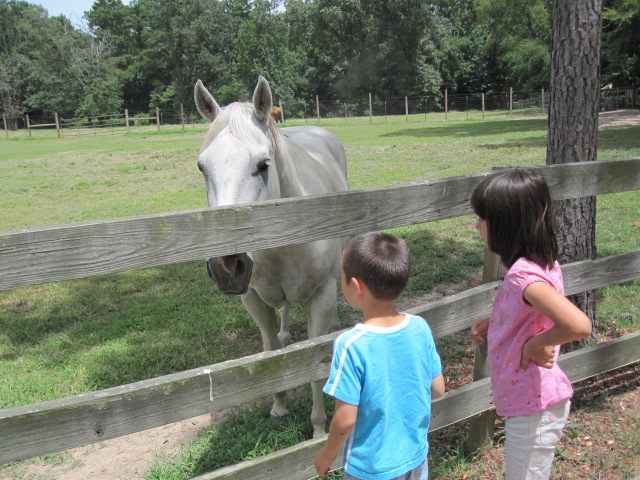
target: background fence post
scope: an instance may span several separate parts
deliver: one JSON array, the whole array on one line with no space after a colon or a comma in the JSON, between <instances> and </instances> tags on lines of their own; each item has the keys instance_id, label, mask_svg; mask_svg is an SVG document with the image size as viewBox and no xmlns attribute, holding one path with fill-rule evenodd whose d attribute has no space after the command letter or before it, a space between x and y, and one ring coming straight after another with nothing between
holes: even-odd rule
<instances>
[{"instance_id":1,"label":"background fence post","mask_svg":"<svg viewBox=\"0 0 640 480\"><path fill-rule=\"evenodd\" d=\"M320 113L319 102L319 98L317 94L316 95L316 102L317 118L317 122L319 125L320 121Z\"/></svg>"},{"instance_id":2,"label":"background fence post","mask_svg":"<svg viewBox=\"0 0 640 480\"><path fill-rule=\"evenodd\" d=\"M482 113L482 119L485 119L485 98L484 93L481 93L481 97Z\"/></svg>"},{"instance_id":3,"label":"background fence post","mask_svg":"<svg viewBox=\"0 0 640 480\"><path fill-rule=\"evenodd\" d=\"M127 133L130 133L130 127L129 122L128 109L125 109L125 122Z\"/></svg>"},{"instance_id":4,"label":"background fence post","mask_svg":"<svg viewBox=\"0 0 640 480\"><path fill-rule=\"evenodd\" d=\"M156 117L157 131L160 131L160 118L159 107L156 107L155 111L156 113Z\"/></svg>"},{"instance_id":5,"label":"background fence post","mask_svg":"<svg viewBox=\"0 0 640 480\"><path fill-rule=\"evenodd\" d=\"M59 138L61 138L61 132L59 118L57 113L54 113L55 122L56 126L56 131L58 139Z\"/></svg>"},{"instance_id":6,"label":"background fence post","mask_svg":"<svg viewBox=\"0 0 640 480\"><path fill-rule=\"evenodd\" d=\"M541 91L541 109L543 115L544 113L544 88L542 88Z\"/></svg>"},{"instance_id":7,"label":"background fence post","mask_svg":"<svg viewBox=\"0 0 640 480\"><path fill-rule=\"evenodd\" d=\"M285 116L281 101L279 101L279 105L281 112L281 121L284 125L285 120Z\"/></svg>"},{"instance_id":8,"label":"background fence post","mask_svg":"<svg viewBox=\"0 0 640 480\"><path fill-rule=\"evenodd\" d=\"M7 123L6 119L6 116L3 112L3 121L6 137L8 140L9 136L9 132Z\"/></svg>"},{"instance_id":9,"label":"background fence post","mask_svg":"<svg viewBox=\"0 0 640 480\"><path fill-rule=\"evenodd\" d=\"M448 119L448 89L445 89L445 121L449 120Z\"/></svg>"},{"instance_id":10,"label":"background fence post","mask_svg":"<svg viewBox=\"0 0 640 480\"><path fill-rule=\"evenodd\" d=\"M405 96L405 121L408 122L408 98L409 97Z\"/></svg>"},{"instance_id":11,"label":"background fence post","mask_svg":"<svg viewBox=\"0 0 640 480\"><path fill-rule=\"evenodd\" d=\"M510 87L509 94L509 112L510 116L512 116L513 98L513 87Z\"/></svg>"},{"instance_id":12,"label":"background fence post","mask_svg":"<svg viewBox=\"0 0 640 480\"><path fill-rule=\"evenodd\" d=\"M369 111L370 123L372 123L372 95L370 91L369 93Z\"/></svg>"},{"instance_id":13,"label":"background fence post","mask_svg":"<svg viewBox=\"0 0 640 480\"><path fill-rule=\"evenodd\" d=\"M467 453L475 452L484 444L491 441L494 434L496 414L495 410L491 410L471 420L469 426L469 434L467 440ZM499 256L485 248L483 271L483 284L502 279L506 271ZM474 382L488 376L487 349L487 343L480 345L476 345L474 363Z\"/></svg>"},{"instance_id":14,"label":"background fence post","mask_svg":"<svg viewBox=\"0 0 640 480\"><path fill-rule=\"evenodd\" d=\"M28 115L25 115L26 125L28 136L29 137L31 137L31 133L29 117Z\"/></svg>"},{"instance_id":15,"label":"background fence post","mask_svg":"<svg viewBox=\"0 0 640 480\"><path fill-rule=\"evenodd\" d=\"M180 106L180 110L182 129L184 132L185 128L185 120L183 104L181 102Z\"/></svg>"}]
</instances>

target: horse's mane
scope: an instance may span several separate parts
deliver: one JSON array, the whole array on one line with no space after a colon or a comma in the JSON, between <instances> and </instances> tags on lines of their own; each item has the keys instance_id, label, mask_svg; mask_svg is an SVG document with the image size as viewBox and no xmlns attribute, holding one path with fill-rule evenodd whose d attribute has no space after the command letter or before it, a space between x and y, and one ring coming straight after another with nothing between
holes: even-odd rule
<instances>
[{"instance_id":1,"label":"horse's mane","mask_svg":"<svg viewBox=\"0 0 640 480\"><path fill-rule=\"evenodd\" d=\"M257 118L254 109L253 104L248 102L244 103L235 102L229 105L222 110L211 124L202 147L203 151L224 128L228 125L232 133L240 139L250 142L256 142L260 141L256 128L250 119ZM275 154L279 149L281 137L275 124L269 113L267 116L267 129L266 133L267 137L271 143Z\"/></svg>"}]
</instances>

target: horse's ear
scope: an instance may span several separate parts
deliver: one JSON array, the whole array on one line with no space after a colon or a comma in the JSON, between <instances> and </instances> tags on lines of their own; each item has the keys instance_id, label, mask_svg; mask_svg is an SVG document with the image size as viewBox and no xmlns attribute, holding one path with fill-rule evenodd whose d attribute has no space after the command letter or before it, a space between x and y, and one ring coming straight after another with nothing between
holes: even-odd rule
<instances>
[{"instance_id":1,"label":"horse's ear","mask_svg":"<svg viewBox=\"0 0 640 480\"><path fill-rule=\"evenodd\" d=\"M261 74L258 78L258 83L253 95L253 102L255 111L259 118L264 121L268 120L271 110L273 102L272 101L272 95L270 87L266 79Z\"/></svg>"},{"instance_id":2,"label":"horse's ear","mask_svg":"<svg viewBox=\"0 0 640 480\"><path fill-rule=\"evenodd\" d=\"M212 122L213 122L221 110L214 98L204 86L200 79L198 80L195 86L194 93L194 97L197 108L203 118Z\"/></svg>"}]
</instances>

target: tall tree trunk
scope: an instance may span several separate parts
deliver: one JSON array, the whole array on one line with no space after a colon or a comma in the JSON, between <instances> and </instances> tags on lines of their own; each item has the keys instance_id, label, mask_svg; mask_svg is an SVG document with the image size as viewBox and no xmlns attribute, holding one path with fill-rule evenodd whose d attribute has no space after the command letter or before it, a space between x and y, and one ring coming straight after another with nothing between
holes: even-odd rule
<instances>
[{"instance_id":1,"label":"tall tree trunk","mask_svg":"<svg viewBox=\"0 0 640 480\"><path fill-rule=\"evenodd\" d=\"M547 164L557 164L597 160L598 121L598 100L599 96L602 7L602 0L554 0L552 12L552 55ZM575 199L556 202L561 263L596 258L595 229L596 197L584 197ZM571 300L591 318L595 331L596 321L595 290L571 296Z\"/></svg>"}]
</instances>

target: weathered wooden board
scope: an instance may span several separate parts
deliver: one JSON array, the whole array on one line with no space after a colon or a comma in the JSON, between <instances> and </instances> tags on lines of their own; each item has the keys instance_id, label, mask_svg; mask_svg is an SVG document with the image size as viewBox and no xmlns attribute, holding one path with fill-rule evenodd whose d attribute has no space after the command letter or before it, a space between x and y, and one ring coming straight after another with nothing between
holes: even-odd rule
<instances>
[{"instance_id":1,"label":"weathered wooden board","mask_svg":"<svg viewBox=\"0 0 640 480\"><path fill-rule=\"evenodd\" d=\"M479 286L408 310L408 312L421 316L428 321L436 338L457 332L468 327L476 320L488 317L491 311L493 301L501 282L497 281ZM640 278L640 250L634 250L600 259L582 261L562 266L565 284L565 293L568 295L625 282Z\"/></svg>"},{"instance_id":2,"label":"weathered wooden board","mask_svg":"<svg viewBox=\"0 0 640 480\"><path fill-rule=\"evenodd\" d=\"M240 404L327 377L332 353L332 342L338 332L295 344L274 352L267 352L210 366L78 396L0 411L0 463L21 459L92 443L147 429ZM488 316L498 283L494 282L410 310L428 319L436 338L468 328L473 321ZM639 277L640 249L594 261L585 261L565 266L565 279L574 286L575 292L580 291L579 275L589 272L591 279L584 288L596 288ZM609 274L614 268L615 276Z\"/></svg>"},{"instance_id":3,"label":"weathered wooden board","mask_svg":"<svg viewBox=\"0 0 640 480\"><path fill-rule=\"evenodd\" d=\"M81 395L0 411L0 463L12 461L89 444L170 423L228 407L241 404L318 380L328 377L335 333L291 345L286 348L196 369Z\"/></svg>"},{"instance_id":4,"label":"weathered wooden board","mask_svg":"<svg viewBox=\"0 0 640 480\"><path fill-rule=\"evenodd\" d=\"M373 230L380 230L471 214L469 200L473 187L488 174L474 175L396 186L228 207L195 210L21 231L0 233L0 290L113 273L272 247L338 237ZM554 199L567 198L640 189L640 158L536 167L549 183Z\"/></svg>"},{"instance_id":5,"label":"weathered wooden board","mask_svg":"<svg viewBox=\"0 0 640 480\"><path fill-rule=\"evenodd\" d=\"M190 480L251 480L259 478L263 480L308 480L314 476L313 456L327 437L308 441L263 457L195 477ZM562 368L573 382L599 374L640 360L640 332L636 332L615 340L567 354L560 357L559 362ZM442 398L432 403L432 416L430 431L435 431L458 422L463 421L494 408L490 395L490 382L487 378L449 392ZM337 460L333 466L339 465Z\"/></svg>"}]
</instances>

